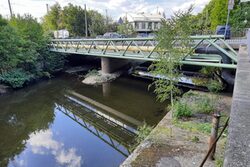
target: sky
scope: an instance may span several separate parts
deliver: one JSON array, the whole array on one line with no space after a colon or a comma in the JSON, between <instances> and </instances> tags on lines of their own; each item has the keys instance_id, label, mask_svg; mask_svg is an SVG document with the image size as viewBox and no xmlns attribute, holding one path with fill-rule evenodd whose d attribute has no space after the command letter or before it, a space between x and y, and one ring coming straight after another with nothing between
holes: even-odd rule
<instances>
[{"instance_id":1,"label":"sky","mask_svg":"<svg viewBox=\"0 0 250 167\"><path fill-rule=\"evenodd\" d=\"M115 20L126 13L132 13L145 12L156 13L157 11L162 12L164 11L167 17L168 17L175 11L188 8L192 4L194 4L194 14L200 12L210 0L10 0L12 8L14 14L19 14L24 15L22 14L28 13L39 19L46 14L46 4L51 6L57 2L62 6L66 6L69 3L82 6L84 9L84 4L86 4L88 9L92 9L96 10L105 15L107 10L108 15L115 19ZM0 14L6 17L10 17L8 5L8 0L0 0Z\"/></svg>"}]
</instances>

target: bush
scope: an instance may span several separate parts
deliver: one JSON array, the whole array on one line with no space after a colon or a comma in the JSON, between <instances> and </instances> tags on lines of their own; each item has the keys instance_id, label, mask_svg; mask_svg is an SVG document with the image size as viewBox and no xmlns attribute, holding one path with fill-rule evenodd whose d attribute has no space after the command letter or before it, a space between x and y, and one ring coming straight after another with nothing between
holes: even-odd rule
<instances>
[{"instance_id":1,"label":"bush","mask_svg":"<svg viewBox=\"0 0 250 167\"><path fill-rule=\"evenodd\" d=\"M138 128L138 135L136 139L136 142L139 143L141 142L149 135L153 128L145 123L141 126L139 127Z\"/></svg>"},{"instance_id":2,"label":"bush","mask_svg":"<svg viewBox=\"0 0 250 167\"><path fill-rule=\"evenodd\" d=\"M214 80L210 80L207 85L208 90L211 92L218 92L222 90L223 90L223 86L222 83L218 82L220 81Z\"/></svg>"},{"instance_id":3,"label":"bush","mask_svg":"<svg viewBox=\"0 0 250 167\"><path fill-rule=\"evenodd\" d=\"M1 74L0 77L0 81L9 85L14 88L18 88L23 87L24 84L29 81L33 78L33 75L30 74L21 69L15 69L10 71L9 71Z\"/></svg>"},{"instance_id":4,"label":"bush","mask_svg":"<svg viewBox=\"0 0 250 167\"><path fill-rule=\"evenodd\" d=\"M203 113L208 114L212 113L215 109L212 99L211 99L207 97L203 98L201 100L197 105L197 110L199 110L199 113Z\"/></svg>"},{"instance_id":5,"label":"bush","mask_svg":"<svg viewBox=\"0 0 250 167\"><path fill-rule=\"evenodd\" d=\"M191 117L192 115L192 109L186 104L188 103L176 102L174 105L174 117L178 119L180 118L187 117Z\"/></svg>"}]
</instances>

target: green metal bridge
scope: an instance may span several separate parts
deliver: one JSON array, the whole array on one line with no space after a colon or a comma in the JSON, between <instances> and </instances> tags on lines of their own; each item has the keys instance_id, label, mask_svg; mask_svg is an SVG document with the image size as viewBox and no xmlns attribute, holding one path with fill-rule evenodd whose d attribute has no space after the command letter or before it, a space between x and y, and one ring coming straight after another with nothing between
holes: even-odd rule
<instances>
[{"instance_id":1,"label":"green metal bridge","mask_svg":"<svg viewBox=\"0 0 250 167\"><path fill-rule=\"evenodd\" d=\"M159 48L159 42L156 41L155 38L120 38L116 39L53 39L48 46L50 51L59 53L78 54L92 56L112 58L127 59L149 61L157 61L164 52ZM237 52L224 40L224 36L216 35L209 35L205 36L191 36L192 42L192 51L184 56L184 57L180 62L185 65L204 66L217 67L221 68L236 69L237 65ZM229 61L223 61L223 57L219 54L203 53L196 53L195 50L200 47L207 48L213 48L217 50L225 56Z\"/></svg>"}]
</instances>

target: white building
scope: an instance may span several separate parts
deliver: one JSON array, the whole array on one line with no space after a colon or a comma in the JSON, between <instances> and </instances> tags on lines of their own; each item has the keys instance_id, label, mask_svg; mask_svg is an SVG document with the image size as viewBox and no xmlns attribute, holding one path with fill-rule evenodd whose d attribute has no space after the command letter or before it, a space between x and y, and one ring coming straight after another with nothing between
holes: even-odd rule
<instances>
[{"instance_id":1,"label":"white building","mask_svg":"<svg viewBox=\"0 0 250 167\"><path fill-rule=\"evenodd\" d=\"M133 29L137 32L148 32L157 31L161 26L161 21L166 19L165 18L164 13L163 14L159 13L155 14L143 13L139 13L135 14L127 14L127 16L126 17L128 22L132 25Z\"/></svg>"}]
</instances>

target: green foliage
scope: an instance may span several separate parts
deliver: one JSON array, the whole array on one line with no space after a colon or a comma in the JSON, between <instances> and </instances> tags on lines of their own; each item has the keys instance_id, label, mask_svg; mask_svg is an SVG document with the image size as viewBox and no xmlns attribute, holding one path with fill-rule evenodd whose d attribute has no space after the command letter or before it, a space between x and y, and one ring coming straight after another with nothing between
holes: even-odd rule
<instances>
[{"instance_id":1,"label":"green foliage","mask_svg":"<svg viewBox=\"0 0 250 167\"><path fill-rule=\"evenodd\" d=\"M238 5L236 5L234 10L231 13L230 23L233 28L237 30L240 29L245 28L249 28L250 26L250 2L239 3L239 0L237 0L236 3Z\"/></svg>"},{"instance_id":2,"label":"green foliage","mask_svg":"<svg viewBox=\"0 0 250 167\"><path fill-rule=\"evenodd\" d=\"M191 48L190 49L190 44L191 40L190 37L192 30L190 26L192 7L190 9L184 12L180 11L175 13L169 20L162 22L162 26L157 35L157 40L159 43L157 50L161 52L161 56L157 58L160 60L154 62L149 69L152 74L164 76L165 78L155 80L153 84L155 87L154 91L157 95L157 99L162 102L170 98L173 107L173 97L179 93L179 89L175 86L178 82L180 75L178 68L181 66L180 61L186 54L190 52Z\"/></svg>"},{"instance_id":3,"label":"green foliage","mask_svg":"<svg viewBox=\"0 0 250 167\"><path fill-rule=\"evenodd\" d=\"M118 28L117 26L118 33L123 34L130 35L134 33L134 30L132 25L127 22L129 21L125 21L125 23L118 25Z\"/></svg>"},{"instance_id":4,"label":"green foliage","mask_svg":"<svg viewBox=\"0 0 250 167\"><path fill-rule=\"evenodd\" d=\"M214 103L216 99L211 94L210 96L203 93L198 93L194 91L190 91L186 93L182 96L181 103L188 105L191 109L193 114L194 113L198 113L209 114L215 111L215 103Z\"/></svg>"},{"instance_id":5,"label":"green foliage","mask_svg":"<svg viewBox=\"0 0 250 167\"><path fill-rule=\"evenodd\" d=\"M200 141L199 137L195 136L194 135L191 139L192 142L198 143Z\"/></svg>"},{"instance_id":6,"label":"green foliage","mask_svg":"<svg viewBox=\"0 0 250 167\"><path fill-rule=\"evenodd\" d=\"M222 90L224 89L222 88L224 88L222 83L214 79L212 79L207 83L207 87L210 92L215 92L216 93Z\"/></svg>"},{"instance_id":7,"label":"green foliage","mask_svg":"<svg viewBox=\"0 0 250 167\"><path fill-rule=\"evenodd\" d=\"M227 18L227 14L228 0L212 0L214 4L214 6L211 11L211 29L214 30L215 30L218 25L225 25L226 23Z\"/></svg>"},{"instance_id":8,"label":"green foliage","mask_svg":"<svg viewBox=\"0 0 250 167\"><path fill-rule=\"evenodd\" d=\"M173 112L174 117L178 119L186 117L191 117L192 115L192 110L187 103L177 102L174 104L174 114Z\"/></svg>"},{"instance_id":9,"label":"green foliage","mask_svg":"<svg viewBox=\"0 0 250 167\"><path fill-rule=\"evenodd\" d=\"M213 102L213 100L209 98L205 97L206 98L200 98L202 99L198 102L197 107L197 111L200 113L210 114L210 113L214 112L215 108Z\"/></svg>"},{"instance_id":10,"label":"green foliage","mask_svg":"<svg viewBox=\"0 0 250 167\"><path fill-rule=\"evenodd\" d=\"M43 26L44 30L48 31L52 30L56 30L59 29L61 22L61 11L62 11L61 7L58 2L56 4L50 7L50 9L49 13L44 16L43 21Z\"/></svg>"},{"instance_id":11,"label":"green foliage","mask_svg":"<svg viewBox=\"0 0 250 167\"><path fill-rule=\"evenodd\" d=\"M224 159L220 158L216 158L215 163L215 167L223 167Z\"/></svg>"},{"instance_id":12,"label":"green foliage","mask_svg":"<svg viewBox=\"0 0 250 167\"><path fill-rule=\"evenodd\" d=\"M79 6L72 5L70 2L67 7L66 5L63 9L63 11L61 17L62 24L62 28L67 29L70 33L71 34L75 36L80 36L84 34L85 34L85 10L84 10Z\"/></svg>"},{"instance_id":13,"label":"green foliage","mask_svg":"<svg viewBox=\"0 0 250 167\"><path fill-rule=\"evenodd\" d=\"M14 88L18 88L23 87L24 84L29 81L33 78L33 75L30 74L21 69L13 69L13 70L3 73L0 76L0 81L9 85L13 87Z\"/></svg>"},{"instance_id":14,"label":"green foliage","mask_svg":"<svg viewBox=\"0 0 250 167\"><path fill-rule=\"evenodd\" d=\"M178 127L188 130L192 132L201 132L207 134L209 134L211 131L212 126L211 123L200 123L189 121L181 122L177 120L177 121L174 122L174 124Z\"/></svg>"},{"instance_id":15,"label":"green foliage","mask_svg":"<svg viewBox=\"0 0 250 167\"><path fill-rule=\"evenodd\" d=\"M104 34L106 30L104 27L105 23L105 21L104 16L97 12L98 11L91 10L89 11L88 11L90 19L89 26L89 31L91 35L92 36L96 36L102 34Z\"/></svg>"},{"instance_id":16,"label":"green foliage","mask_svg":"<svg viewBox=\"0 0 250 167\"><path fill-rule=\"evenodd\" d=\"M6 19L4 19L0 14L0 28L2 26L6 26L8 23Z\"/></svg>"},{"instance_id":17,"label":"green foliage","mask_svg":"<svg viewBox=\"0 0 250 167\"><path fill-rule=\"evenodd\" d=\"M224 25L226 24L227 12L228 0L211 0L205 7L202 12L195 16L193 16L193 22L192 27L193 27L195 31L199 30L204 32L210 30L214 31L217 26L220 25ZM235 4L234 9L230 11L230 16L229 23L233 28L233 30L236 30L250 27L250 14L249 16L250 10L250 2L248 2L240 3L240 0L235 0Z\"/></svg>"},{"instance_id":18,"label":"green foliage","mask_svg":"<svg viewBox=\"0 0 250 167\"><path fill-rule=\"evenodd\" d=\"M44 16L42 20L43 20L42 23L44 30L50 33L53 31L61 29L67 29L69 32L71 36L85 36L85 10L80 6L74 5L70 3L62 9L60 5L57 3L51 7L49 13ZM108 31L112 32L117 30L117 24L113 23L112 22L111 18L107 17L105 17L98 12L94 10L88 10L90 11L86 11L88 28L88 35L94 37L97 35L101 35Z\"/></svg>"},{"instance_id":19,"label":"green foliage","mask_svg":"<svg viewBox=\"0 0 250 167\"><path fill-rule=\"evenodd\" d=\"M44 33L41 25L31 15L27 15L21 16L18 15L17 17L12 17L10 21L5 25L2 26L0 30L0 74L2 77L1 82L7 83L16 88L22 86L32 78L36 79L44 76L48 76L55 71L60 67L61 69L64 64L64 57L57 54L53 54L47 51L48 38L44 36ZM32 77L29 76L32 75Z\"/></svg>"},{"instance_id":20,"label":"green foliage","mask_svg":"<svg viewBox=\"0 0 250 167\"><path fill-rule=\"evenodd\" d=\"M150 133L153 129L154 128L150 126L145 123L143 125L138 127L138 136L136 137L136 141L138 144L144 140Z\"/></svg>"}]
</instances>

